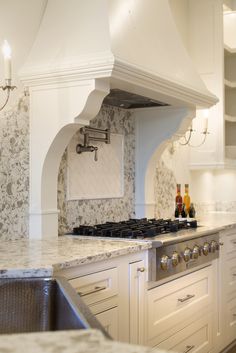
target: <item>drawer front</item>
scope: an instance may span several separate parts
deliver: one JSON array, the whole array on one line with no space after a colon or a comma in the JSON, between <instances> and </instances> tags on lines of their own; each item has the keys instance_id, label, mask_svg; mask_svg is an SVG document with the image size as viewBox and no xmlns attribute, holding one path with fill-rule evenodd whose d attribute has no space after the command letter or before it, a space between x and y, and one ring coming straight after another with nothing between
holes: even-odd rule
<instances>
[{"instance_id":1,"label":"drawer front","mask_svg":"<svg viewBox=\"0 0 236 353\"><path fill-rule=\"evenodd\" d=\"M153 289L148 292L148 341L166 332L168 335L168 330L181 323L181 324L188 318L203 314L211 309L212 289L213 276L212 275L212 266L208 267L185 276Z\"/></svg>"},{"instance_id":2,"label":"drawer front","mask_svg":"<svg viewBox=\"0 0 236 353\"><path fill-rule=\"evenodd\" d=\"M69 280L70 284L75 288L77 292L88 305L96 303L105 299L107 299L118 294L118 275L117 268L113 268L108 270L98 272L73 279Z\"/></svg>"},{"instance_id":3,"label":"drawer front","mask_svg":"<svg viewBox=\"0 0 236 353\"><path fill-rule=\"evenodd\" d=\"M225 261L224 266L224 278L226 294L233 293L231 292L236 292L236 256L235 258L231 258L230 260Z\"/></svg>"},{"instance_id":4,"label":"drawer front","mask_svg":"<svg viewBox=\"0 0 236 353\"><path fill-rule=\"evenodd\" d=\"M159 344L155 348L161 349L167 351L171 351L181 353L204 353L209 352L212 346L212 338L211 317L206 315L205 317L195 322Z\"/></svg>"},{"instance_id":5,"label":"drawer front","mask_svg":"<svg viewBox=\"0 0 236 353\"><path fill-rule=\"evenodd\" d=\"M118 309L117 307L106 311L97 315L95 316L104 328L105 330L113 339L118 340Z\"/></svg>"},{"instance_id":6,"label":"drawer front","mask_svg":"<svg viewBox=\"0 0 236 353\"><path fill-rule=\"evenodd\" d=\"M231 255L236 255L236 235L234 232L233 234L227 235L224 236L223 240L225 248L225 253L228 255L233 254Z\"/></svg>"}]
</instances>

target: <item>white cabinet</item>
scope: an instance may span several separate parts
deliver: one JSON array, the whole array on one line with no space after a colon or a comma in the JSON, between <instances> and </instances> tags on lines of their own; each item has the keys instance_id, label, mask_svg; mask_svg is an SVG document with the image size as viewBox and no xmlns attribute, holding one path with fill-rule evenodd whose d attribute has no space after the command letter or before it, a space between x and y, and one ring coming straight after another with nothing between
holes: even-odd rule
<instances>
[{"instance_id":1,"label":"white cabinet","mask_svg":"<svg viewBox=\"0 0 236 353\"><path fill-rule=\"evenodd\" d=\"M221 241L225 245L221 247L220 259L206 265L178 278L170 277L165 283L148 289L147 252L131 254L104 261L62 270L60 274L66 276L72 285L82 297L93 313L112 337L117 340L159 348L184 353L218 353L236 339L236 231L232 229L220 233Z\"/></svg>"},{"instance_id":2,"label":"white cabinet","mask_svg":"<svg viewBox=\"0 0 236 353\"><path fill-rule=\"evenodd\" d=\"M162 342L158 345L154 347L160 349L167 351L171 351L181 353L198 353L196 352L206 353L210 351L212 346L212 317L206 315L202 318L194 322L166 340Z\"/></svg>"},{"instance_id":3,"label":"white cabinet","mask_svg":"<svg viewBox=\"0 0 236 353\"><path fill-rule=\"evenodd\" d=\"M130 305L130 343L137 344L144 344L144 320L145 314L144 310L145 298L145 265L144 261L140 261L130 264L129 272L130 276L130 293L129 297Z\"/></svg>"},{"instance_id":4,"label":"white cabinet","mask_svg":"<svg viewBox=\"0 0 236 353\"><path fill-rule=\"evenodd\" d=\"M91 305L100 301L105 300L114 296L118 294L118 268L113 268L105 270L96 272L75 278L68 281L76 290L78 294L82 297L86 304Z\"/></svg>"},{"instance_id":5,"label":"white cabinet","mask_svg":"<svg viewBox=\"0 0 236 353\"><path fill-rule=\"evenodd\" d=\"M235 140L236 128L236 108L235 104L236 96L236 53L228 47L226 47L224 52L225 74L224 86L225 88L225 137L225 150L226 158L232 162L235 161L236 163L236 144Z\"/></svg>"},{"instance_id":6,"label":"white cabinet","mask_svg":"<svg viewBox=\"0 0 236 353\"><path fill-rule=\"evenodd\" d=\"M223 21L222 0L212 0L196 1L192 0L187 3L189 3L189 35L191 39L189 47L189 53L199 73L207 88L219 98L219 102L214 106L209 109L208 116L208 133L205 143L199 147L190 149L190 169L212 168L223 167L225 163L224 110L224 61L223 52L224 48L223 41ZM193 136L192 145L200 145L202 138L204 113L199 110L196 114L197 118L193 123L193 127L194 131Z\"/></svg>"},{"instance_id":7,"label":"white cabinet","mask_svg":"<svg viewBox=\"0 0 236 353\"><path fill-rule=\"evenodd\" d=\"M105 330L113 339L118 340L119 335L118 334L118 308L116 307L111 309L110 309L101 313L96 315L96 317L98 320L102 325Z\"/></svg>"},{"instance_id":8,"label":"white cabinet","mask_svg":"<svg viewBox=\"0 0 236 353\"><path fill-rule=\"evenodd\" d=\"M186 329L186 325L190 324L201 318L205 317L213 313L213 290L214 268L211 264L209 266L174 280L148 291L147 296L147 344L153 347L163 341L172 337L172 343L175 343L174 335L182 329L184 333ZM213 324L208 320L208 327ZM207 346L211 341L208 336Z\"/></svg>"},{"instance_id":9,"label":"white cabinet","mask_svg":"<svg viewBox=\"0 0 236 353\"><path fill-rule=\"evenodd\" d=\"M219 287L218 291L220 295L219 312L220 321L221 329L221 348L229 345L232 341L236 339L236 230L229 230L221 233L221 241L223 244L221 251L220 258L220 276Z\"/></svg>"},{"instance_id":10,"label":"white cabinet","mask_svg":"<svg viewBox=\"0 0 236 353\"><path fill-rule=\"evenodd\" d=\"M144 314L145 294L147 275L146 267L147 257L147 251L131 254L99 262L81 266L61 270L59 274L64 275L89 307L92 312L111 336L116 340L133 343L144 344Z\"/></svg>"}]
</instances>

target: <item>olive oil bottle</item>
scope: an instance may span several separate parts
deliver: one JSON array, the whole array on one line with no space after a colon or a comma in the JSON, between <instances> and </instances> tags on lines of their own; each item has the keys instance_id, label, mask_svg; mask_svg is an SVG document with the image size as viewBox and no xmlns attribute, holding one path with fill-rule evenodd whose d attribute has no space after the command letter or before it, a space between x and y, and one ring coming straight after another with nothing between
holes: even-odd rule
<instances>
[{"instance_id":1,"label":"olive oil bottle","mask_svg":"<svg viewBox=\"0 0 236 353\"><path fill-rule=\"evenodd\" d=\"M189 194L189 184L185 184L185 189L184 202L183 200L185 207L185 211L188 216L189 212L191 201Z\"/></svg>"}]
</instances>

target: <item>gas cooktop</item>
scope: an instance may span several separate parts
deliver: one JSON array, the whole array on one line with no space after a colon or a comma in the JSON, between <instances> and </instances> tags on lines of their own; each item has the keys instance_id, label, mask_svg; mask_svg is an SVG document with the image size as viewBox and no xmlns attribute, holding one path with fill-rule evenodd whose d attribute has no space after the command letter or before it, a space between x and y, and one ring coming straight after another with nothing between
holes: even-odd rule
<instances>
[{"instance_id":1,"label":"gas cooktop","mask_svg":"<svg viewBox=\"0 0 236 353\"><path fill-rule=\"evenodd\" d=\"M130 219L126 221L116 222L107 222L103 224L98 224L93 226L87 225L82 225L78 227L73 228L73 234L76 235L94 236L105 237L110 237L132 239L139 239L150 238L172 232L176 232L180 230L192 228L197 228L197 220L189 220L185 219L181 220L161 219L151 219L143 218L141 219Z\"/></svg>"}]
</instances>

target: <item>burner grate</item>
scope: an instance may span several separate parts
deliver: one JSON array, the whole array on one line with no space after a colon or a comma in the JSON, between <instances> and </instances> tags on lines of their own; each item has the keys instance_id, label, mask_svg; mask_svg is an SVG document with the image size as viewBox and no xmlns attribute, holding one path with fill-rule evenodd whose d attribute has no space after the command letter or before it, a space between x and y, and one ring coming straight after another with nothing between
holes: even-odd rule
<instances>
[{"instance_id":1,"label":"burner grate","mask_svg":"<svg viewBox=\"0 0 236 353\"><path fill-rule=\"evenodd\" d=\"M98 224L93 226L87 225L82 225L78 227L73 228L73 234L76 235L97 236L102 237L109 237L133 239L140 239L151 238L160 235L172 232L176 232L183 229L196 228L197 226L197 221L195 220L188 221L186 220L181 221L177 220L165 219L150 219L145 218L141 219L130 219L126 221L116 222L107 222L103 224Z\"/></svg>"}]
</instances>

